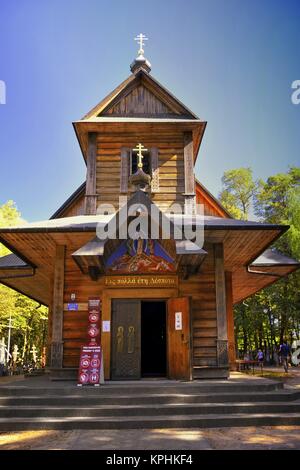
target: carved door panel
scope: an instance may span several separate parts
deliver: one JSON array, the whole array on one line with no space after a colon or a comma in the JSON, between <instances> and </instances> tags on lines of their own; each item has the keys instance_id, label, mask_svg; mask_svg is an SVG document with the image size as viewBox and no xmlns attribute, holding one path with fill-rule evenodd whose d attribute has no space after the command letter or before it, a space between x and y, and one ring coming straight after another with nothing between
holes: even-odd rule
<instances>
[{"instance_id":1,"label":"carved door panel","mask_svg":"<svg viewBox=\"0 0 300 470\"><path fill-rule=\"evenodd\" d=\"M139 379L141 375L141 322L140 301L130 300L114 300L112 306L112 380L131 379Z\"/></svg>"}]
</instances>

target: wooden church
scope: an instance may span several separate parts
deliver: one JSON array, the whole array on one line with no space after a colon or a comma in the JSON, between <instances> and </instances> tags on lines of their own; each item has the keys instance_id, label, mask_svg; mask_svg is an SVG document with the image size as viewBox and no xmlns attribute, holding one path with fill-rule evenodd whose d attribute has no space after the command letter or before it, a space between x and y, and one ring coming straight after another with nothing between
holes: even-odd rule
<instances>
[{"instance_id":1,"label":"wooden church","mask_svg":"<svg viewBox=\"0 0 300 470\"><path fill-rule=\"evenodd\" d=\"M162 377L185 380L227 377L235 362L235 348L233 306L254 293L297 269L298 263L269 248L289 227L233 219L209 191L195 178L194 168L205 130L206 124L151 75L151 65L144 57L143 36L139 36L140 46L138 56L131 65L131 75L73 126L87 167L86 180L55 213L49 220L0 229L0 241L11 250L11 254L0 258L0 282L49 307L48 340L48 366L53 378L76 378L81 346L87 342L88 303L90 298L99 298L101 302L101 344L103 349L105 380L140 379L146 377ZM190 229L202 228L205 242L200 246L192 240L175 238L176 227L182 219ZM123 228L140 216L149 223L145 234L136 238ZM115 228L114 237L103 239L98 235L107 231L111 223ZM164 220L170 221L170 236L165 238L162 225ZM154 223L147 210L156 207L159 222ZM202 214L198 214L198 205L202 205Z\"/></svg>"}]
</instances>

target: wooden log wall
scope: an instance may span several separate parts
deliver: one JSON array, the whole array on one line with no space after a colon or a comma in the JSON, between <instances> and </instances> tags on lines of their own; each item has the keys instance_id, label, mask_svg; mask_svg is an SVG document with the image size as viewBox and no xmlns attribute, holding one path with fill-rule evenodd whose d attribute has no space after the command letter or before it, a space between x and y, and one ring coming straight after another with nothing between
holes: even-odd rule
<instances>
[{"instance_id":1,"label":"wooden log wall","mask_svg":"<svg viewBox=\"0 0 300 470\"><path fill-rule=\"evenodd\" d=\"M216 344L217 336L217 324L214 263L213 249L210 245L204 247L208 252L207 258L202 265L200 273L190 277L187 281L181 280L179 286L178 296L192 296L191 304L192 308L192 332L193 347L192 360L193 366L216 366L217 360ZM82 274L71 257L76 248L71 246L67 248L65 268L64 313L63 334L64 348L63 367L78 367L81 345L87 342L88 313L87 308L88 296L103 296L104 288L102 280L94 282L87 276ZM67 311L67 303L71 302L71 293L76 293L76 301L79 305L79 311Z\"/></svg>"},{"instance_id":2,"label":"wooden log wall","mask_svg":"<svg viewBox=\"0 0 300 470\"><path fill-rule=\"evenodd\" d=\"M183 205L184 201L183 193L185 189L184 184L183 136L183 132L173 132L175 133L166 132L141 134L137 132L136 134L98 134L97 141L97 176L96 189L98 196L98 204L109 203L118 208L120 187L121 159L121 151L122 147L133 148L140 142L148 149L157 147L159 156L159 192L152 195L153 201L164 211L168 209L174 202ZM132 193L128 193L128 198Z\"/></svg>"},{"instance_id":3,"label":"wooden log wall","mask_svg":"<svg viewBox=\"0 0 300 470\"><path fill-rule=\"evenodd\" d=\"M64 343L63 367L79 367L80 348L88 341L87 331L88 327L88 298L95 296L102 296L103 285L101 281L97 282L92 281L87 275L83 275L71 257L76 248L71 246L67 250L66 254L65 273L64 306L63 339ZM76 298L75 302L79 304L79 311L67 311L67 304L71 302L71 293L76 293Z\"/></svg>"},{"instance_id":4,"label":"wooden log wall","mask_svg":"<svg viewBox=\"0 0 300 470\"><path fill-rule=\"evenodd\" d=\"M185 281L181 281L179 288L179 296L191 296L192 320L192 335L193 347L192 358L193 366L216 366L217 360L217 351L216 347L217 333L217 317L216 308L215 277L213 251L211 246L205 248L208 252L207 258L202 265L200 273L191 277Z\"/></svg>"}]
</instances>

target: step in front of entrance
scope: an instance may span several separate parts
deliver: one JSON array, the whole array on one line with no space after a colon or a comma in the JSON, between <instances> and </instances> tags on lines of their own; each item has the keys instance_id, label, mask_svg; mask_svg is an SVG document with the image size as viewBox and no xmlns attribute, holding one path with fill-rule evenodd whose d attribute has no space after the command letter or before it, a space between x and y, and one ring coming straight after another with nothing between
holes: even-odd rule
<instances>
[{"instance_id":1,"label":"step in front of entrance","mask_svg":"<svg viewBox=\"0 0 300 470\"><path fill-rule=\"evenodd\" d=\"M220 380L216 382L204 381L200 384L183 382L164 382L134 383L130 382L108 383L99 387L78 387L74 384L47 385L41 386L41 381L20 383L13 386L0 386L0 431L46 429L125 429L183 427L183 428L263 425L300 424L300 389L284 388L283 383L264 379L241 379L237 378L229 382Z\"/></svg>"},{"instance_id":2,"label":"step in front of entrance","mask_svg":"<svg viewBox=\"0 0 300 470\"><path fill-rule=\"evenodd\" d=\"M46 385L33 387L29 385L24 386L19 383L17 386L0 386L0 397L9 396L32 396L36 394L43 396L44 394L62 397L71 395L76 396L97 396L106 395L110 396L127 395L142 395L163 394L167 396L171 394L185 394L190 395L204 393L210 394L215 393L263 392L283 390L283 385L280 381L260 380L250 381L239 381L234 382L220 381L215 382L209 381L205 381L200 383L194 382L186 382L166 381L160 384L153 382L107 382L103 385L99 387L88 386L84 387L77 387L75 383L71 385L69 383L59 387Z\"/></svg>"},{"instance_id":3,"label":"step in front of entrance","mask_svg":"<svg viewBox=\"0 0 300 470\"><path fill-rule=\"evenodd\" d=\"M49 429L53 430L96 429L152 429L175 428L206 428L252 426L300 425L300 413L280 413L242 414L231 415L199 415L189 416L183 415L157 417L137 416L96 418L46 418L42 417L36 418L0 418L0 431L6 431L35 430L45 430Z\"/></svg>"},{"instance_id":4,"label":"step in front of entrance","mask_svg":"<svg viewBox=\"0 0 300 470\"><path fill-rule=\"evenodd\" d=\"M276 402L272 403L265 402L257 403L233 403L193 404L159 405L130 405L126 406L108 405L97 405L89 407L83 405L78 407L68 407L50 406L46 407L38 406L12 406L10 407L0 406L0 418L54 418L79 418L85 420L89 420L92 418L106 418L147 417L160 418L158 417L181 416L209 415L264 414L288 414L295 413L300 415L300 401L289 403Z\"/></svg>"},{"instance_id":5,"label":"step in front of entrance","mask_svg":"<svg viewBox=\"0 0 300 470\"><path fill-rule=\"evenodd\" d=\"M0 396L0 407L6 407L15 406L20 407L28 405L46 407L50 406L73 407L80 407L85 406L90 407L104 405L118 406L143 405L165 405L188 404L235 403L288 402L300 399L300 391L284 390L278 391L260 391L260 393L254 392L220 392L191 394L183 393L161 394L157 393L147 394L133 394L111 395L107 394L89 395L84 394L80 395L70 393L62 396L56 395L48 395L46 390L44 394L37 393L33 390L30 395L22 396L14 396L10 395L4 396Z\"/></svg>"}]
</instances>

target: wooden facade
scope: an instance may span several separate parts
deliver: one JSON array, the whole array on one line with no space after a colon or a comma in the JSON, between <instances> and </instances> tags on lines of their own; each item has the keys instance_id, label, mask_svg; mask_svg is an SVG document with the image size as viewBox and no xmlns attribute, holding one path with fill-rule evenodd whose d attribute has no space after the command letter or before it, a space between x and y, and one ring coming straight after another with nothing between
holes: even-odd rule
<instances>
[{"instance_id":1,"label":"wooden facade","mask_svg":"<svg viewBox=\"0 0 300 470\"><path fill-rule=\"evenodd\" d=\"M116 321L124 315L124 330L129 312L137 311L131 327L134 333L136 368L131 378L141 376L139 356L143 344L141 328L143 301L165 303L166 323L161 322L160 328L164 328L166 355L166 375L170 378L189 380L208 377L228 377L230 367L234 367L235 351L233 305L244 298L296 269L299 264L293 263L261 268L261 273L251 273L251 263L285 231L287 227L234 220L201 183L195 179L194 166L206 125L141 67L95 107L81 120L73 124L87 167L86 181L56 212L46 224L32 224L25 227L4 228L0 230L1 241L27 263L19 269L0 267L0 281L49 306L48 363L54 373L77 373L81 346L87 342L88 298L99 297L102 302L102 321L110 322L110 331L102 331L101 339L104 355L105 378L109 380L126 374L126 364L132 363L132 336L124 339L126 354L122 356L123 366L118 363ZM138 192L130 177L132 152L138 143L142 143L148 152L151 183L143 191L143 200L154 203L165 216L177 205L185 218L197 219L196 203L203 205L204 245L191 253L173 239L166 241L159 239L160 249L170 255L163 265L171 271L147 272L139 271L120 275L111 273L108 268L109 257L123 247L120 239L107 243L99 242L97 255L87 253L83 262L78 261L83 247L97 246L95 240L97 223L107 220L98 214L104 204L111 206L112 217L125 202L125 198L130 201ZM137 251L136 260L158 256ZM79 310L68 310L73 293ZM158 322L153 303L153 323Z\"/></svg>"}]
</instances>

